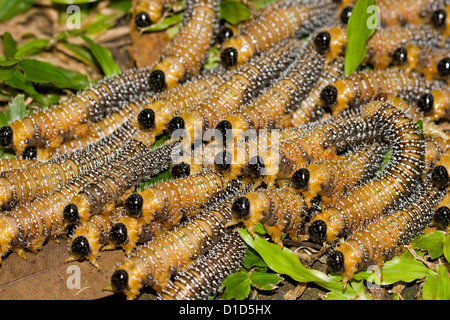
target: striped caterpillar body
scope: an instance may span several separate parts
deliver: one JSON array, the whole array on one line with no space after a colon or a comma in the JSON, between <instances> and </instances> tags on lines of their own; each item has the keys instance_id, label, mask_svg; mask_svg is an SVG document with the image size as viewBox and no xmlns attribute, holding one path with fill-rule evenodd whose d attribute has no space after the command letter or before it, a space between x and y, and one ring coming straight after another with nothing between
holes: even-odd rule
<instances>
[{"instance_id":1,"label":"striped caterpillar body","mask_svg":"<svg viewBox=\"0 0 450 320\"><path fill-rule=\"evenodd\" d=\"M37 112L18 120L0 129L0 146L6 148L10 147L14 149L17 155L21 155L26 146L42 147L47 146L55 148L63 142L66 136L75 135L80 138L89 132L88 127L89 122L96 122L117 109L118 102L127 100L137 96L143 92L149 92L148 83L149 72L148 68L130 70L103 81L90 88L84 90L65 101L46 110Z\"/></svg>"},{"instance_id":2,"label":"striped caterpillar body","mask_svg":"<svg viewBox=\"0 0 450 320\"><path fill-rule=\"evenodd\" d=\"M446 191L440 202L438 203L434 209L433 223L437 228L445 230L446 230L447 235L449 233L450 217L450 193L447 189Z\"/></svg>"},{"instance_id":3,"label":"striped caterpillar body","mask_svg":"<svg viewBox=\"0 0 450 320\"><path fill-rule=\"evenodd\" d=\"M391 69L387 70L377 70L358 72L339 80L325 87L320 94L323 107L331 107L334 116L346 108L350 108L356 105L367 102L374 99L378 94L388 94L397 96L411 103L418 100L420 96L433 90L444 86L443 82L439 81L428 81L416 73L407 73L400 70Z\"/></svg>"},{"instance_id":4,"label":"striped caterpillar body","mask_svg":"<svg viewBox=\"0 0 450 320\"><path fill-rule=\"evenodd\" d=\"M132 10L135 24L139 28L146 28L160 21L164 15L165 11L177 2L174 0L139 0L134 3Z\"/></svg>"},{"instance_id":5,"label":"striped caterpillar body","mask_svg":"<svg viewBox=\"0 0 450 320\"><path fill-rule=\"evenodd\" d=\"M205 130L209 128L212 129L222 120L228 115L259 93L270 81L275 79L287 66L291 64L295 56L303 45L300 40L294 39L288 39L267 52L258 55L242 66L227 80L223 83L207 98L187 112L182 113L171 120L169 124L170 132L179 129L184 129L188 136L187 141L192 143L202 137Z\"/></svg>"},{"instance_id":6,"label":"striped caterpillar body","mask_svg":"<svg viewBox=\"0 0 450 320\"><path fill-rule=\"evenodd\" d=\"M283 116L278 122L278 127L283 128L300 126L317 119L324 113L323 109L319 107L321 103L320 98L320 93L325 86L338 80L344 77L344 61L343 57L337 57L325 67L316 84L305 99L302 101L297 109Z\"/></svg>"},{"instance_id":7,"label":"striped caterpillar body","mask_svg":"<svg viewBox=\"0 0 450 320\"><path fill-rule=\"evenodd\" d=\"M227 75L219 71L200 76L197 78L179 85L172 89L167 91L152 102L147 103L139 114L137 119L141 130L150 130L150 146L157 136L162 133L167 129L167 125L172 118L181 113L192 108L203 100L210 96L213 91L224 81Z\"/></svg>"},{"instance_id":8,"label":"striped caterpillar body","mask_svg":"<svg viewBox=\"0 0 450 320\"><path fill-rule=\"evenodd\" d=\"M443 192L434 187L432 183L428 182L421 188L419 188L420 192L410 204L400 209L386 214L368 225L363 229L350 235L344 242L339 244L328 256L327 264L331 272L342 272L344 287L348 279L352 278L356 271L365 269L370 265L376 264L380 268L384 262L391 259L398 249L400 245L409 243L413 237L419 234L429 223L433 216L435 206L442 196Z\"/></svg>"},{"instance_id":9,"label":"striped caterpillar body","mask_svg":"<svg viewBox=\"0 0 450 320\"><path fill-rule=\"evenodd\" d=\"M265 10L268 14L262 14L252 21L247 23L245 27L241 28L239 34L229 39L225 40L221 47L221 59L223 64L229 67L243 64L258 53L268 50L283 40L295 35L299 35L303 33L308 33L318 27L325 25L333 15L336 8L335 4L331 1L325 0L317 2L309 1L302 3L286 0L288 1L278 1L268 6Z\"/></svg>"},{"instance_id":10,"label":"striped caterpillar body","mask_svg":"<svg viewBox=\"0 0 450 320\"><path fill-rule=\"evenodd\" d=\"M242 106L240 109L233 113L217 124L216 129L225 132L228 140L228 133L233 132L233 135L238 139L238 132L242 132L251 128L256 130L268 128L273 128L275 124L282 115L297 107L298 104L303 100L314 85L320 74L323 68L324 56L316 51L313 43L308 43L304 47L295 60L274 84L265 91L249 104Z\"/></svg>"},{"instance_id":11,"label":"striped caterpillar body","mask_svg":"<svg viewBox=\"0 0 450 320\"><path fill-rule=\"evenodd\" d=\"M250 234L254 234L254 228L257 223L261 222L273 241L278 245L283 246L281 239L283 232L286 232L294 241L298 240L298 232L307 214L308 208L301 193L295 193L287 189L277 189L275 190L260 190L247 193L241 197L236 198L232 205L232 211L233 217L232 224L243 222Z\"/></svg>"},{"instance_id":12,"label":"striped caterpillar body","mask_svg":"<svg viewBox=\"0 0 450 320\"><path fill-rule=\"evenodd\" d=\"M122 206L113 210L112 214L102 214L91 216L90 219L76 226L69 243L69 249L70 255L66 260L66 262L78 260L82 259L86 259L98 269L101 269L97 261L96 261L103 247L109 243L109 233L115 220L124 215L125 210Z\"/></svg>"},{"instance_id":13,"label":"striped caterpillar body","mask_svg":"<svg viewBox=\"0 0 450 320\"><path fill-rule=\"evenodd\" d=\"M361 64L363 65L368 64L378 70L384 70L388 68L392 61L392 57L395 50L400 47L410 43L421 47L444 48L449 49L449 44L446 38L442 36L441 31L436 29L431 25L412 25L404 27L394 27L387 29L377 29L368 40L366 46L366 55ZM326 52L326 61L333 61L338 55L342 55L347 43L347 30L346 26L337 26L320 31L314 36L314 40L317 46L321 48L322 52Z\"/></svg>"},{"instance_id":14,"label":"striped caterpillar body","mask_svg":"<svg viewBox=\"0 0 450 320\"><path fill-rule=\"evenodd\" d=\"M217 20L216 13L218 5L218 0L189 0L186 5L186 9L180 29L174 37L164 49L160 61L153 68L150 78L150 86L153 91L161 91L175 87L178 83L194 76L198 75L204 62L208 55L209 50L213 42L213 37L217 28Z\"/></svg>"},{"instance_id":15,"label":"striped caterpillar body","mask_svg":"<svg viewBox=\"0 0 450 320\"><path fill-rule=\"evenodd\" d=\"M227 232L218 243L188 269L176 275L174 279L170 282L162 292L158 294L158 298L162 300L205 300L218 291L221 284L226 277L231 274L236 272L240 269L240 265L244 258L246 250L246 246L237 232Z\"/></svg>"},{"instance_id":16,"label":"striped caterpillar body","mask_svg":"<svg viewBox=\"0 0 450 320\"><path fill-rule=\"evenodd\" d=\"M418 99L417 104L418 108L431 120L435 121L442 120L450 120L450 91L448 87L432 90L431 92L425 93Z\"/></svg>"},{"instance_id":17,"label":"striped caterpillar body","mask_svg":"<svg viewBox=\"0 0 450 320\"><path fill-rule=\"evenodd\" d=\"M27 168L41 164L41 162L34 159L12 158L1 158L0 161L0 174L8 171Z\"/></svg>"},{"instance_id":18,"label":"striped caterpillar body","mask_svg":"<svg viewBox=\"0 0 450 320\"><path fill-rule=\"evenodd\" d=\"M363 121L370 121L377 125L384 142L391 145L391 160L384 170L372 180L361 186L354 188L323 211L312 217L308 230L309 236L314 242L321 243L325 241L330 242L361 228L365 224L378 218L396 206L402 198L408 196L416 185L424 168L424 141L416 126L405 114L390 103L379 101L367 103L362 111Z\"/></svg>"},{"instance_id":19,"label":"striped caterpillar body","mask_svg":"<svg viewBox=\"0 0 450 320\"><path fill-rule=\"evenodd\" d=\"M445 80L450 73L450 52L448 49L424 47L420 47L414 44L408 44L405 46L398 47L393 53L392 60L393 65L409 72L413 71L424 75L426 79L430 80L433 78L441 79Z\"/></svg>"},{"instance_id":20,"label":"striped caterpillar body","mask_svg":"<svg viewBox=\"0 0 450 320\"><path fill-rule=\"evenodd\" d=\"M93 180L94 172L90 172L81 175L63 187L49 194L45 197L39 198L24 205L15 208L11 211L5 211L0 217L0 227L2 231L0 237L0 255L5 254L11 249L19 255L24 257L24 249L35 251L39 250L44 243L49 239L58 237L62 235L66 227L63 220L62 213L64 207L77 192L87 183Z\"/></svg>"},{"instance_id":21,"label":"striped caterpillar body","mask_svg":"<svg viewBox=\"0 0 450 320\"><path fill-rule=\"evenodd\" d=\"M126 294L127 299L134 299L139 293L141 286L150 286L158 292L161 292L168 284L172 274L180 272L184 270L191 264L193 260L199 257L215 244L224 235L225 229L225 224L231 220L231 212L230 203L226 202L213 209L201 213L182 225L143 245L136 247L131 256L117 267L111 277L111 285L110 289L115 292L122 292Z\"/></svg>"},{"instance_id":22,"label":"striped caterpillar body","mask_svg":"<svg viewBox=\"0 0 450 320\"><path fill-rule=\"evenodd\" d=\"M72 201L64 210L65 217L70 221L83 220L87 220L90 216L104 212L112 211L114 207L121 204L132 192L134 188L158 173L163 171L169 167L175 160L179 153L180 143L172 143L166 144L153 150L142 150L143 144L137 141L133 144L139 151L137 152L132 149L128 150L134 156L113 166L99 178L85 187Z\"/></svg>"},{"instance_id":23,"label":"striped caterpillar body","mask_svg":"<svg viewBox=\"0 0 450 320\"><path fill-rule=\"evenodd\" d=\"M117 130L113 134L86 148L65 156L60 157L33 167L5 172L0 178L0 204L4 206L11 207L15 205L19 202L23 202L35 199L37 197L42 197L60 187L75 177L83 173L93 169L104 163L133 136L134 132L128 122Z\"/></svg>"},{"instance_id":24,"label":"striped caterpillar body","mask_svg":"<svg viewBox=\"0 0 450 320\"><path fill-rule=\"evenodd\" d=\"M361 147L353 153L346 155L338 156L336 160L326 160L321 162L309 164L295 172L291 180L290 185L296 189L300 189L304 196L306 204L310 207L312 199L319 195L323 206L326 206L334 202L348 190L358 184L362 184L372 177L381 166L386 149L382 144L373 144Z\"/></svg>"}]
</instances>

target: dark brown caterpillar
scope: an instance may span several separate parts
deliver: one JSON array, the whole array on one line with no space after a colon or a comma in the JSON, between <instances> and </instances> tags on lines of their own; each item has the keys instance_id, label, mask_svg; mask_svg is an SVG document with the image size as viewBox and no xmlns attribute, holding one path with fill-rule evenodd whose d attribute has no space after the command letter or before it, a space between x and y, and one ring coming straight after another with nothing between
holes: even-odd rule
<instances>
[{"instance_id":1,"label":"dark brown caterpillar","mask_svg":"<svg viewBox=\"0 0 450 320\"><path fill-rule=\"evenodd\" d=\"M309 236L316 243L331 242L361 228L367 223L376 219L395 207L400 199L410 194L420 177L424 168L424 160L425 146L424 141L415 124L405 114L390 103L379 101L375 101L365 105L362 111L363 122L373 122L379 128L379 132L385 143L392 145L391 160L385 169L372 180L363 185L353 189L323 211L312 217L308 230Z\"/></svg>"},{"instance_id":2,"label":"dark brown caterpillar","mask_svg":"<svg viewBox=\"0 0 450 320\"><path fill-rule=\"evenodd\" d=\"M246 245L237 232L227 232L220 241L188 269L178 274L174 278L157 297L162 300L205 300L218 291L221 284L227 276L238 271L246 253Z\"/></svg>"},{"instance_id":3,"label":"dark brown caterpillar","mask_svg":"<svg viewBox=\"0 0 450 320\"><path fill-rule=\"evenodd\" d=\"M239 34L229 39L225 40L221 47L221 59L223 64L228 67L241 65L257 54L271 48L283 40L295 35L306 34L317 28L325 25L331 18L336 8L335 4L331 1L327 0L317 2L309 1L301 3L294 1L279 1L269 5L264 9L267 14L262 14L248 23L241 29Z\"/></svg>"},{"instance_id":4,"label":"dark brown caterpillar","mask_svg":"<svg viewBox=\"0 0 450 320\"><path fill-rule=\"evenodd\" d=\"M180 29L174 37L164 49L160 61L153 68L150 78L150 86L152 90L157 92L175 87L178 83L194 76L198 75L212 45L217 27L217 14L218 0L189 0L186 5L186 9Z\"/></svg>"},{"instance_id":5,"label":"dark brown caterpillar","mask_svg":"<svg viewBox=\"0 0 450 320\"><path fill-rule=\"evenodd\" d=\"M384 262L391 259L398 251L400 245L409 243L413 237L419 234L429 223L433 217L434 208L439 201L443 196L443 192L439 190L431 183L427 182L419 193L411 203L403 208L389 213L381 217L377 220L367 225L364 229L352 234L342 243L338 244L337 248L329 254L327 264L331 272L337 272L343 275L344 289L349 278L352 278L356 271L365 269L370 265L376 265L380 268Z\"/></svg>"},{"instance_id":6,"label":"dark brown caterpillar","mask_svg":"<svg viewBox=\"0 0 450 320\"><path fill-rule=\"evenodd\" d=\"M375 69L380 70L384 70L388 68L392 61L392 57L395 50L400 47L410 43L423 47L442 48L449 48L449 44L446 37L442 35L441 31L428 24L423 25L411 25L404 27L397 27L377 29L368 40L366 46L366 55L361 64L364 65L369 64ZM314 35L314 40L317 46L322 48L322 52L326 52L326 60L331 61L343 53L347 44L347 30L346 26L338 26L329 28L323 30Z\"/></svg>"},{"instance_id":7,"label":"dark brown caterpillar","mask_svg":"<svg viewBox=\"0 0 450 320\"><path fill-rule=\"evenodd\" d=\"M414 44L408 44L405 46L401 46L394 51L392 58L392 62L394 66L401 68L409 72L413 71L424 75L426 79L430 80L433 78L442 79L446 79L450 73L450 52L448 49L424 47L420 47Z\"/></svg>"},{"instance_id":8,"label":"dark brown caterpillar","mask_svg":"<svg viewBox=\"0 0 450 320\"><path fill-rule=\"evenodd\" d=\"M297 109L283 116L277 123L277 127L281 128L294 127L300 126L312 121L319 119L325 111L320 106L320 93L325 86L338 80L344 77L344 59L341 57L337 57L325 67L313 89L309 93L307 97L302 101Z\"/></svg>"},{"instance_id":9,"label":"dark brown caterpillar","mask_svg":"<svg viewBox=\"0 0 450 320\"><path fill-rule=\"evenodd\" d=\"M0 146L6 148L12 147L17 155L21 155L27 146L56 148L68 137L74 136L81 137L88 133L89 123L98 121L118 108L118 102L128 100L138 96L143 92L149 92L148 79L150 72L150 68L141 68L127 71L109 79L104 80L92 87L84 90L63 102L48 109L31 114L0 129Z\"/></svg>"},{"instance_id":10,"label":"dark brown caterpillar","mask_svg":"<svg viewBox=\"0 0 450 320\"><path fill-rule=\"evenodd\" d=\"M60 157L33 167L5 172L0 178L0 204L4 206L11 207L20 202L30 201L38 197L44 196L61 187L70 180L83 173L96 168L104 163L124 145L136 132L131 125L127 122L112 134L96 143L69 155Z\"/></svg>"},{"instance_id":11,"label":"dark brown caterpillar","mask_svg":"<svg viewBox=\"0 0 450 320\"><path fill-rule=\"evenodd\" d=\"M224 133L228 141L230 132L237 139L247 130L251 128L257 130L269 128L273 128L281 116L297 108L298 104L304 99L315 84L323 68L324 62L324 56L316 50L313 43L308 42L305 46L296 59L272 86L271 86L249 104L243 106L233 113L217 124L216 128Z\"/></svg>"},{"instance_id":12,"label":"dark brown caterpillar","mask_svg":"<svg viewBox=\"0 0 450 320\"><path fill-rule=\"evenodd\" d=\"M66 262L78 260L82 259L86 259L99 270L100 266L97 261L100 252L109 242L109 233L115 221L125 214L125 209L122 207L118 207L109 214L101 214L92 216L89 220L76 226L71 237L69 244L69 249L70 255L66 260Z\"/></svg>"},{"instance_id":13,"label":"dark brown caterpillar","mask_svg":"<svg viewBox=\"0 0 450 320\"><path fill-rule=\"evenodd\" d=\"M236 198L233 203L232 208L233 219L229 224L234 224L243 222L250 234L254 234L254 228L257 223L261 222L273 241L278 245L283 246L281 238L284 231L295 241L299 240L298 233L301 226L305 219L308 208L301 193L295 193L287 189L277 189L275 190L260 190L247 193L241 197Z\"/></svg>"},{"instance_id":14,"label":"dark brown caterpillar","mask_svg":"<svg viewBox=\"0 0 450 320\"><path fill-rule=\"evenodd\" d=\"M448 87L444 87L439 89L436 89L428 93L423 94L419 99L417 103L418 108L431 120L435 121L442 120L450 120L450 91Z\"/></svg>"},{"instance_id":15,"label":"dark brown caterpillar","mask_svg":"<svg viewBox=\"0 0 450 320\"><path fill-rule=\"evenodd\" d=\"M247 63L239 67L237 71L227 80L218 87L211 95L189 111L182 113L171 120L168 126L170 131L178 129L184 129L188 136L187 141L191 143L202 138L205 130L214 128L221 120L247 102L265 87L269 82L277 77L294 59L295 54L303 46L299 39L288 39L267 52L257 56L252 59Z\"/></svg>"},{"instance_id":16,"label":"dark brown caterpillar","mask_svg":"<svg viewBox=\"0 0 450 320\"><path fill-rule=\"evenodd\" d=\"M130 257L118 266L111 277L111 286L109 289L115 292L122 292L126 295L127 299L133 299L138 295L141 287L147 285L160 292L168 285L172 274L181 272L187 268L191 264L193 260L200 256L221 239L225 232L225 225L231 218L231 204L227 202L205 212L201 213L189 221L173 230L166 233L162 236L135 248Z\"/></svg>"},{"instance_id":17,"label":"dark brown caterpillar","mask_svg":"<svg viewBox=\"0 0 450 320\"><path fill-rule=\"evenodd\" d=\"M343 110L366 102L372 100L380 94L395 95L409 102L417 101L420 96L433 90L444 86L444 83L440 81L428 81L416 73L407 73L401 70L395 69L387 70L373 70L364 72L357 72L326 86L320 93L321 100L324 107L330 107L334 115L338 114Z\"/></svg>"},{"instance_id":18,"label":"dark brown caterpillar","mask_svg":"<svg viewBox=\"0 0 450 320\"><path fill-rule=\"evenodd\" d=\"M177 2L174 0L139 0L134 3L132 10L135 24L139 28L146 28L160 21L163 17L167 9L175 4Z\"/></svg>"},{"instance_id":19,"label":"dark brown caterpillar","mask_svg":"<svg viewBox=\"0 0 450 320\"><path fill-rule=\"evenodd\" d=\"M11 249L20 256L25 258L25 249L32 251L36 251L40 249L45 242L50 239L55 239L63 235L66 228L62 214L63 209L72 198L84 185L93 180L96 173L92 171L78 177L63 187L45 197L40 198L30 202L11 211L5 211L0 218L1 233L0 238L0 256L2 256Z\"/></svg>"},{"instance_id":20,"label":"dark brown caterpillar","mask_svg":"<svg viewBox=\"0 0 450 320\"><path fill-rule=\"evenodd\" d=\"M136 141L133 145L137 148L137 152L133 149L127 150L134 156L129 158L125 157L124 161L120 161L93 182L83 188L83 189L71 202L64 210L64 215L68 221L86 220L92 215L99 214L113 210L115 206L120 205L132 192L134 188L158 173L163 171L168 168L177 158L181 148L181 144L175 142L166 144L153 150L144 151L142 147L142 143Z\"/></svg>"},{"instance_id":21,"label":"dark brown caterpillar","mask_svg":"<svg viewBox=\"0 0 450 320\"><path fill-rule=\"evenodd\" d=\"M352 189L355 185L367 182L381 166L387 148L380 144L373 144L358 148L356 151L348 155L341 155L335 160L326 160L321 162L309 164L295 172L290 182L291 186L302 191L306 203L310 208L312 199L319 195L323 206L331 204L344 194L347 190Z\"/></svg>"},{"instance_id":22,"label":"dark brown caterpillar","mask_svg":"<svg viewBox=\"0 0 450 320\"><path fill-rule=\"evenodd\" d=\"M192 80L179 85L174 88L163 93L153 101L149 101L145 103L137 118L139 125L142 130L149 130L149 144L150 146L157 136L167 130L167 125L172 118L179 114L192 108L203 100L210 96L213 91L230 75L220 70L205 74L200 76Z\"/></svg>"}]
</instances>

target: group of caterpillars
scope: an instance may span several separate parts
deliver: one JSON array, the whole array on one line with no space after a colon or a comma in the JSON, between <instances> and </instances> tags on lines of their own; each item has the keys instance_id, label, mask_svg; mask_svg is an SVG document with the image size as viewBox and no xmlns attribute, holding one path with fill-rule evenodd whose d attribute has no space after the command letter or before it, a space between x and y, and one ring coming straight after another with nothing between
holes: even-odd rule
<instances>
[{"instance_id":1,"label":"group of caterpillars","mask_svg":"<svg viewBox=\"0 0 450 320\"><path fill-rule=\"evenodd\" d=\"M330 248L326 253L329 272L342 274L344 287L357 271L374 264L381 265L430 224L448 231L450 220L449 172L450 160L449 137L439 124L450 119L450 93L447 80L450 73L449 0L377 0L380 11L380 26L368 40L366 55L359 70L347 76L343 73L347 38L347 26L355 0L279 0L253 12L250 19L235 25L218 22L218 0L188 0L180 28L154 66L126 71L74 95L60 104L18 120L0 129L0 146L14 149L18 158L0 159L0 204L4 210L0 217L0 255L12 250L24 257L25 250L37 252L48 239L69 238L69 260L86 259L100 269L97 259L103 250L123 249L127 257L114 269L108 289L133 300L144 286L152 287L160 299L206 299L218 291L224 278L240 268L247 247L235 230L243 226L252 234L260 222L273 242L283 247L284 236L297 243L313 242ZM163 18L174 4L173 0L137 0L132 7L133 23L143 30ZM213 70L202 70L211 46L219 46L222 65ZM168 169L172 177L143 188L137 188L145 181Z\"/></svg>"}]
</instances>

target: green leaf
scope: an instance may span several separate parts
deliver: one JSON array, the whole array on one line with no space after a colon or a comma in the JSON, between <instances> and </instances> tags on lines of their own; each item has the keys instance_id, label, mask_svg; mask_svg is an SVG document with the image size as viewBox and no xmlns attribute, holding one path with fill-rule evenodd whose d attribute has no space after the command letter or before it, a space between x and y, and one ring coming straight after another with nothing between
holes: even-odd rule
<instances>
[{"instance_id":1,"label":"green leaf","mask_svg":"<svg viewBox=\"0 0 450 320\"><path fill-rule=\"evenodd\" d=\"M37 101L42 104L44 103L44 99L42 97L35 89L32 83L32 82L26 80L23 75L20 71L14 70L12 74L12 78L10 80L6 80L5 83L11 87L19 89L23 91L32 97Z\"/></svg>"},{"instance_id":2,"label":"green leaf","mask_svg":"<svg viewBox=\"0 0 450 320\"><path fill-rule=\"evenodd\" d=\"M168 169L154 176L148 180L142 183L137 189L139 191L141 191L161 181L166 181L171 179L171 168Z\"/></svg>"},{"instance_id":3,"label":"green leaf","mask_svg":"<svg viewBox=\"0 0 450 320\"><path fill-rule=\"evenodd\" d=\"M269 291L274 289L277 288L278 283L282 281L283 279L281 276L275 273L268 272L264 271L257 270L250 273L250 277L252 286L262 290L267 290Z\"/></svg>"},{"instance_id":4,"label":"green leaf","mask_svg":"<svg viewBox=\"0 0 450 320\"><path fill-rule=\"evenodd\" d=\"M16 120L21 119L27 115L29 113L25 104L25 99L23 94L19 94L11 100L8 107L5 112L0 112L0 125L3 126L13 122Z\"/></svg>"},{"instance_id":5,"label":"green leaf","mask_svg":"<svg viewBox=\"0 0 450 320\"><path fill-rule=\"evenodd\" d=\"M241 271L230 275L223 281L222 286L224 287L224 291L222 297L222 299L226 300L230 300L234 299L238 300L242 300L248 297L251 289L251 280L248 273L244 271Z\"/></svg>"},{"instance_id":6,"label":"green leaf","mask_svg":"<svg viewBox=\"0 0 450 320\"><path fill-rule=\"evenodd\" d=\"M431 259L439 258L443 253L443 242L445 234L441 230L437 230L432 233L420 235L415 238L413 242L416 247L422 250L427 250L429 255Z\"/></svg>"},{"instance_id":7,"label":"green leaf","mask_svg":"<svg viewBox=\"0 0 450 320\"><path fill-rule=\"evenodd\" d=\"M377 19L377 10L374 14L371 8L376 8L375 0L358 0L352 10L352 13L349 19L347 31L347 44L345 56L345 75L347 76L356 71L366 54L366 43L375 30L377 23L374 23L374 18Z\"/></svg>"},{"instance_id":8,"label":"green leaf","mask_svg":"<svg viewBox=\"0 0 450 320\"><path fill-rule=\"evenodd\" d=\"M154 24L149 27L144 29L144 32L151 32L162 31L167 29L177 24L181 23L183 15L183 12L180 12L173 15L169 16Z\"/></svg>"},{"instance_id":9,"label":"green leaf","mask_svg":"<svg viewBox=\"0 0 450 320\"><path fill-rule=\"evenodd\" d=\"M448 263L449 261L450 263L450 235L446 235L443 240L443 250L444 256Z\"/></svg>"},{"instance_id":10,"label":"green leaf","mask_svg":"<svg viewBox=\"0 0 450 320\"><path fill-rule=\"evenodd\" d=\"M215 68L220 65L221 61L220 54L220 49L217 47L212 46L208 54L208 58L206 63L204 64L204 68L207 69L211 70Z\"/></svg>"},{"instance_id":11,"label":"green leaf","mask_svg":"<svg viewBox=\"0 0 450 320\"><path fill-rule=\"evenodd\" d=\"M424 282L422 294L424 300L450 300L450 278L446 268L441 265L436 266L437 275L431 275L427 276Z\"/></svg>"},{"instance_id":12,"label":"green leaf","mask_svg":"<svg viewBox=\"0 0 450 320\"><path fill-rule=\"evenodd\" d=\"M421 134L423 134L423 120L420 119L416 121L416 124Z\"/></svg>"},{"instance_id":13,"label":"green leaf","mask_svg":"<svg viewBox=\"0 0 450 320\"><path fill-rule=\"evenodd\" d=\"M63 46L73 53L75 57L83 62L88 64L94 66L96 65L96 61L90 50L85 47L81 45L65 42L61 42L62 47Z\"/></svg>"},{"instance_id":14,"label":"green leaf","mask_svg":"<svg viewBox=\"0 0 450 320\"><path fill-rule=\"evenodd\" d=\"M249 8L240 2L235 0L224 0L220 2L219 19L224 19L231 24L235 24L249 19L251 15L251 12Z\"/></svg>"},{"instance_id":15,"label":"green leaf","mask_svg":"<svg viewBox=\"0 0 450 320\"><path fill-rule=\"evenodd\" d=\"M245 268L250 269L253 267L267 267L267 265L261 257L253 248L249 247L247 247L247 249L245 257L242 263L242 264Z\"/></svg>"},{"instance_id":16,"label":"green leaf","mask_svg":"<svg viewBox=\"0 0 450 320\"><path fill-rule=\"evenodd\" d=\"M120 73L120 69L114 61L113 57L110 51L106 48L102 46L97 44L89 38L81 34L82 39L88 44L93 55L101 67L106 77L111 77Z\"/></svg>"},{"instance_id":17,"label":"green leaf","mask_svg":"<svg viewBox=\"0 0 450 320\"><path fill-rule=\"evenodd\" d=\"M26 11L31 8L34 4L36 0L0 0L0 22L8 20L21 13Z\"/></svg>"},{"instance_id":18,"label":"green leaf","mask_svg":"<svg viewBox=\"0 0 450 320\"><path fill-rule=\"evenodd\" d=\"M20 69L24 72L25 79L33 82L42 83L50 83L59 88L64 88L78 90L84 89L89 83L89 82L86 76L78 72L57 67L50 63L33 59L24 59L19 64Z\"/></svg>"},{"instance_id":19,"label":"green leaf","mask_svg":"<svg viewBox=\"0 0 450 320\"><path fill-rule=\"evenodd\" d=\"M65 5L79 4L92 3L100 1L98 0L50 0L51 2L59 4L67 4Z\"/></svg>"},{"instance_id":20,"label":"green leaf","mask_svg":"<svg viewBox=\"0 0 450 320\"><path fill-rule=\"evenodd\" d=\"M47 49L48 46L50 42L50 40L46 39L33 39L23 44L17 48L17 50L14 55L14 58L21 58L35 55Z\"/></svg>"},{"instance_id":21,"label":"green leaf","mask_svg":"<svg viewBox=\"0 0 450 320\"><path fill-rule=\"evenodd\" d=\"M8 32L4 32L3 37L3 42L5 57L8 59L14 58L17 48L17 42L13 39L12 35Z\"/></svg>"}]
</instances>

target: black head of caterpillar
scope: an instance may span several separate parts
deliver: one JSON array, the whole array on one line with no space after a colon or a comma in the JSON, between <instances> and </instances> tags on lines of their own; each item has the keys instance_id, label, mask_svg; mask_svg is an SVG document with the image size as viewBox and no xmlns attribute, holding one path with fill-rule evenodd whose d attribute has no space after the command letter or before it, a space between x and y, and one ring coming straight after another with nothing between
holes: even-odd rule
<instances>
[{"instance_id":1,"label":"black head of caterpillar","mask_svg":"<svg viewBox=\"0 0 450 320\"><path fill-rule=\"evenodd\" d=\"M434 221L438 228L446 230L450 224L450 210L448 206L440 206L435 212L433 217Z\"/></svg>"},{"instance_id":2,"label":"black head of caterpillar","mask_svg":"<svg viewBox=\"0 0 450 320\"><path fill-rule=\"evenodd\" d=\"M153 22L147 12L142 11L142 12L137 13L134 18L135 23L137 27L141 28L145 28L148 27L153 24Z\"/></svg>"},{"instance_id":3,"label":"black head of caterpillar","mask_svg":"<svg viewBox=\"0 0 450 320\"><path fill-rule=\"evenodd\" d=\"M446 23L447 14L445 10L443 9L439 9L435 11L434 11L431 17L431 21L432 25L436 28L441 28L445 27Z\"/></svg>"},{"instance_id":4,"label":"black head of caterpillar","mask_svg":"<svg viewBox=\"0 0 450 320\"><path fill-rule=\"evenodd\" d=\"M346 6L341 12L339 16L339 18L342 24L347 25L351 15L352 14L353 6Z\"/></svg>"},{"instance_id":5,"label":"black head of caterpillar","mask_svg":"<svg viewBox=\"0 0 450 320\"><path fill-rule=\"evenodd\" d=\"M448 185L449 181L449 175L448 171L445 166L441 165L437 165L431 172L431 178L434 184L439 188L444 188Z\"/></svg>"},{"instance_id":6,"label":"black head of caterpillar","mask_svg":"<svg viewBox=\"0 0 450 320\"><path fill-rule=\"evenodd\" d=\"M139 113L137 118L139 125L141 129L151 129L154 127L155 123L155 115L154 111L150 108L145 108Z\"/></svg>"},{"instance_id":7,"label":"black head of caterpillar","mask_svg":"<svg viewBox=\"0 0 450 320\"><path fill-rule=\"evenodd\" d=\"M71 253L78 259L81 259L91 254L91 250L89 244L89 242L86 237L82 236L78 236L72 241L70 249Z\"/></svg>"}]
</instances>

